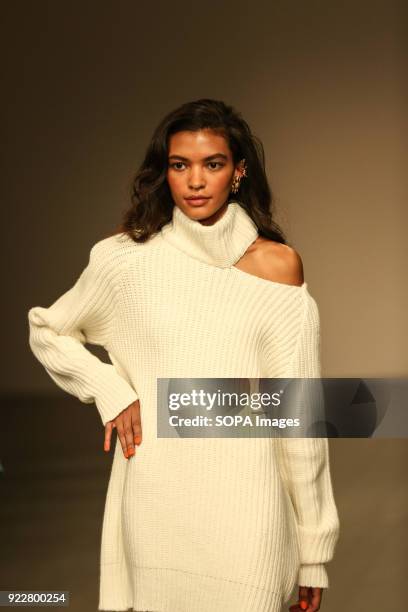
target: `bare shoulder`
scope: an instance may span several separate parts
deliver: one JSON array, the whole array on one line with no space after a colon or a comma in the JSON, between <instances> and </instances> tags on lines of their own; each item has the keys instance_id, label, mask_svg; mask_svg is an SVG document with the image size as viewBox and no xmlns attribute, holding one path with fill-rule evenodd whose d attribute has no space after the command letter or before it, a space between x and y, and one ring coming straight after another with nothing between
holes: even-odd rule
<instances>
[{"instance_id":1,"label":"bare shoulder","mask_svg":"<svg viewBox=\"0 0 408 612\"><path fill-rule=\"evenodd\" d=\"M299 286L303 284L304 280L303 262L300 255L294 248L263 237L258 237L244 256L240 261L244 270L270 281Z\"/></svg>"}]
</instances>

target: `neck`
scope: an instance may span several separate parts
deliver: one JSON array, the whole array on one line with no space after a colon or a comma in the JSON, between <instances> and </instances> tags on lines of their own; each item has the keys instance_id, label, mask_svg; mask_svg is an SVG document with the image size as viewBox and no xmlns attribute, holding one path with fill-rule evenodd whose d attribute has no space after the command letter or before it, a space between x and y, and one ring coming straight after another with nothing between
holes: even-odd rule
<instances>
[{"instance_id":1,"label":"neck","mask_svg":"<svg viewBox=\"0 0 408 612\"><path fill-rule=\"evenodd\" d=\"M233 266L244 254L248 248L258 237L258 230L255 223L241 205L236 200L227 204L222 215L219 215L219 211L202 222L190 218L178 207L174 205L172 220L161 229L162 237L187 255L213 266L224 268ZM206 223L211 219L211 224Z\"/></svg>"},{"instance_id":2,"label":"neck","mask_svg":"<svg viewBox=\"0 0 408 612\"><path fill-rule=\"evenodd\" d=\"M226 203L221 207L214 213L208 217L201 219L197 220L203 225L212 225L220 219L225 213L227 211L228 203Z\"/></svg>"}]
</instances>

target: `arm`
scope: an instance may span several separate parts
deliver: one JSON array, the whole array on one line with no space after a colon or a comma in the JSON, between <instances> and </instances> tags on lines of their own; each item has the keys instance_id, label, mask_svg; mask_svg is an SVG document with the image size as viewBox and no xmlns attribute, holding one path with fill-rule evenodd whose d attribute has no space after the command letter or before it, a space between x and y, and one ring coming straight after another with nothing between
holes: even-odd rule
<instances>
[{"instance_id":1,"label":"arm","mask_svg":"<svg viewBox=\"0 0 408 612\"><path fill-rule=\"evenodd\" d=\"M28 313L29 329L29 343L31 350L57 385L84 403L95 403L104 425L111 420L138 398L138 394L124 378L120 376L113 365L103 362L84 347L85 342L104 346L108 343L115 315L116 297L120 274L123 268L123 263L120 259L114 260L114 256L107 248L106 238L95 244L91 250L88 264L72 287L47 308L37 306L30 309Z\"/></svg>"},{"instance_id":2,"label":"arm","mask_svg":"<svg viewBox=\"0 0 408 612\"><path fill-rule=\"evenodd\" d=\"M328 587L328 575L324 564L333 558L335 546L339 536L339 519L333 495L330 472L328 438L277 438L277 454L283 481L288 491L295 511L300 548L300 569L297 582L301 586ZM302 293L303 301L300 330L296 343L289 376L295 378L309 378L320 377L320 322L317 304L305 289Z\"/></svg>"}]
</instances>

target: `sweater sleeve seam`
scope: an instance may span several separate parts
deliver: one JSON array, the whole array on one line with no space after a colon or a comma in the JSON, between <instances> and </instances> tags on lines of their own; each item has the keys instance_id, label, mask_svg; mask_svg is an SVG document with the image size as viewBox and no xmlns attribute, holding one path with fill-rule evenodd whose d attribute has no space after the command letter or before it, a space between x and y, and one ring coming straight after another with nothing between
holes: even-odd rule
<instances>
[{"instance_id":1,"label":"sweater sleeve seam","mask_svg":"<svg viewBox=\"0 0 408 612\"><path fill-rule=\"evenodd\" d=\"M116 274L114 268L114 250L105 255L101 254L101 258L106 257L107 261L103 264L107 267L107 273L106 280L107 284L111 286L113 293L113 311L109 319L108 333L107 334L105 340L101 345L109 354L111 348L112 340L117 318L118 304L118 295L120 294L122 279L125 271L125 267L128 262L124 261L119 262L120 269ZM96 263L98 256L98 248L100 248L101 242L97 242L91 249L90 254L90 260Z\"/></svg>"},{"instance_id":2,"label":"sweater sleeve seam","mask_svg":"<svg viewBox=\"0 0 408 612\"><path fill-rule=\"evenodd\" d=\"M296 341L291 360L290 367L290 372L292 375L292 377L297 377L297 373L294 370L294 365L300 349L301 339L305 324L307 316L308 308L307 297L304 291L301 293L302 305L302 315L298 333L296 339Z\"/></svg>"},{"instance_id":3,"label":"sweater sleeve seam","mask_svg":"<svg viewBox=\"0 0 408 612\"><path fill-rule=\"evenodd\" d=\"M109 331L105 347L104 347L108 353L113 353L112 342L117 323L117 317L119 309L120 297L122 291L123 283L123 279L129 268L129 259L125 256L125 260L120 263L121 268L119 274L116 274L114 284L115 284L114 293L114 311L111 322L109 326Z\"/></svg>"}]
</instances>

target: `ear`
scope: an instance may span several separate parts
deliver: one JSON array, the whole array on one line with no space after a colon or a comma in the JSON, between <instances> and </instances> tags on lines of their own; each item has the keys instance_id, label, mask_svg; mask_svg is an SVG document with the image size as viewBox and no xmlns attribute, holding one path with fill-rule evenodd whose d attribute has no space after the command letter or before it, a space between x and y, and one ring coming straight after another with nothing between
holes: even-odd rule
<instances>
[{"instance_id":1,"label":"ear","mask_svg":"<svg viewBox=\"0 0 408 612\"><path fill-rule=\"evenodd\" d=\"M236 166L237 174L236 172L235 176L240 177L248 176L247 175L246 161L244 157L243 159L240 160Z\"/></svg>"}]
</instances>

